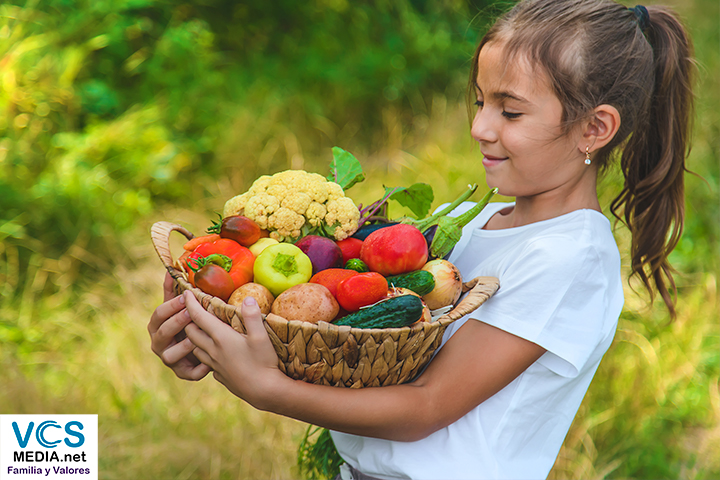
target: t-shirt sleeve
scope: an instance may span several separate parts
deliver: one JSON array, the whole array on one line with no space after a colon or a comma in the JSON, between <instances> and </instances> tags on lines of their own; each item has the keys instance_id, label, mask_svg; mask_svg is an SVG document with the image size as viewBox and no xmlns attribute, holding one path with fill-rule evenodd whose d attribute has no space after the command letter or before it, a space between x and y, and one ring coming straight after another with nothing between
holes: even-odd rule
<instances>
[{"instance_id":1,"label":"t-shirt sleeve","mask_svg":"<svg viewBox=\"0 0 720 480\"><path fill-rule=\"evenodd\" d=\"M517 257L508 260L499 273L500 288L496 294L469 316L542 346L547 351L538 362L561 376L574 377L579 373L598 344L606 336L604 322L607 317L607 302L608 280L604 274L600 259L594 248L563 236L548 236L529 243Z\"/></svg>"}]
</instances>

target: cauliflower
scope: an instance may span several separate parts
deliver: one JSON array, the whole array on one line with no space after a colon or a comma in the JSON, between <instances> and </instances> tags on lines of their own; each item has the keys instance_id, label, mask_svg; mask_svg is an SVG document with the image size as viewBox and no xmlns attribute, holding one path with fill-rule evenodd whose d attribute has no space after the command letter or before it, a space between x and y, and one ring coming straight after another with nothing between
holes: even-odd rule
<instances>
[{"instance_id":1,"label":"cauliflower","mask_svg":"<svg viewBox=\"0 0 720 480\"><path fill-rule=\"evenodd\" d=\"M251 196L245 200L244 215L256 221L261 229L268 229L268 217L281 207L279 200L275 197L266 193L260 193L256 195Z\"/></svg>"},{"instance_id":2,"label":"cauliflower","mask_svg":"<svg viewBox=\"0 0 720 480\"><path fill-rule=\"evenodd\" d=\"M301 236L314 233L333 237L337 240L345 239L357 230L360 213L357 207L338 184L329 181L321 175L300 170L287 170L270 176L266 175L259 177L252 185L248 191L227 201L223 210L223 217L242 214L255 221L263 229L269 230L271 238L281 241L294 241Z\"/></svg>"},{"instance_id":3,"label":"cauliflower","mask_svg":"<svg viewBox=\"0 0 720 480\"><path fill-rule=\"evenodd\" d=\"M284 239L282 237L298 238L301 234L301 229L305 222L304 217L293 210L285 207L281 207L267 219L267 229L271 231L270 237L280 241Z\"/></svg>"},{"instance_id":4,"label":"cauliflower","mask_svg":"<svg viewBox=\"0 0 720 480\"><path fill-rule=\"evenodd\" d=\"M327 213L325 217L325 223L335 227L332 233L335 238L339 240L346 238L357 230L360 216L360 212L351 199L343 196L333 200L328 201L327 206Z\"/></svg>"},{"instance_id":5,"label":"cauliflower","mask_svg":"<svg viewBox=\"0 0 720 480\"><path fill-rule=\"evenodd\" d=\"M312 227L319 227L324 221L325 217L327 213L327 209L324 204L319 202L313 201L309 206L305 213L306 218Z\"/></svg>"}]
</instances>

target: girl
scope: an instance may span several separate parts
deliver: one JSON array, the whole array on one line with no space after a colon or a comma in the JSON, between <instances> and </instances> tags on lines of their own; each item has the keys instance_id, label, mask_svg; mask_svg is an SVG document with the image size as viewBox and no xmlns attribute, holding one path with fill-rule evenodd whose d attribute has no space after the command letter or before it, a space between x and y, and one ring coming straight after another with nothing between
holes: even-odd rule
<instances>
[{"instance_id":1,"label":"girl","mask_svg":"<svg viewBox=\"0 0 720 480\"><path fill-rule=\"evenodd\" d=\"M477 107L471 131L481 150L488 185L515 199L513 204L492 203L466 228L450 259L468 279L481 275L498 276L502 288L478 310L448 327L442 347L426 370L411 383L383 388L346 389L314 385L290 379L278 370L276 355L262 324L259 308L251 299L242 306L248 334L243 336L201 308L189 291L173 299L169 276L165 283L165 302L156 309L149 323L153 351L182 379L198 380L210 372L235 395L256 407L334 430L333 439L352 478L413 479L546 478L602 356L611 344L623 303L620 257L608 219L602 214L596 191L597 174L608 166L616 150L626 182L610 210L623 218L632 234L631 269L652 292L657 292L674 314L671 271L667 258L678 240L683 224L683 183L691 107L691 45L684 30L673 14L661 7L626 8L609 0L524 0L499 20L482 39L474 58L469 89ZM188 338L176 343L173 337L184 329Z\"/></svg>"}]
</instances>

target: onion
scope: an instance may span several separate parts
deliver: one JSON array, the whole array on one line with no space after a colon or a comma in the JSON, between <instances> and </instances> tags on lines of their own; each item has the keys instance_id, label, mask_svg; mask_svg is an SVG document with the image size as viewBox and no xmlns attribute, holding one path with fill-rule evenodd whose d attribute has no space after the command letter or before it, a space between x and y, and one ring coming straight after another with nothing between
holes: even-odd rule
<instances>
[{"instance_id":1,"label":"onion","mask_svg":"<svg viewBox=\"0 0 720 480\"><path fill-rule=\"evenodd\" d=\"M422 297L424 301L431 310L435 310L442 307L455 304L458 300L462 292L462 275L455 265L448 261L443 259L436 259L428 262L424 265L422 269L432 273L435 279L435 288L429 293Z\"/></svg>"}]
</instances>

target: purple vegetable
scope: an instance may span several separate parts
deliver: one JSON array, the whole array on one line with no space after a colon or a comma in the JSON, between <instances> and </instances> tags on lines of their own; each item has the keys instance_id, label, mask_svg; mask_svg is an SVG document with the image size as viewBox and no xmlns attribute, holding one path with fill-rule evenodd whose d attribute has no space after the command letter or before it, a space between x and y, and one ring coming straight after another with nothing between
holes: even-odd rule
<instances>
[{"instance_id":1,"label":"purple vegetable","mask_svg":"<svg viewBox=\"0 0 720 480\"><path fill-rule=\"evenodd\" d=\"M309 257L313 267L313 275L320 271L330 268L342 268L342 262L343 258L341 249L334 241L326 237L315 235L307 235L294 244L299 248Z\"/></svg>"}]
</instances>

